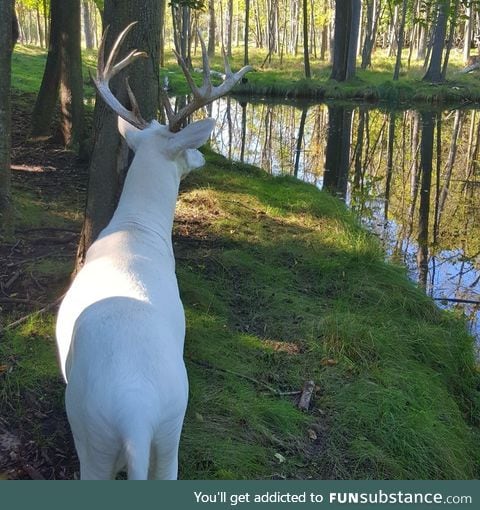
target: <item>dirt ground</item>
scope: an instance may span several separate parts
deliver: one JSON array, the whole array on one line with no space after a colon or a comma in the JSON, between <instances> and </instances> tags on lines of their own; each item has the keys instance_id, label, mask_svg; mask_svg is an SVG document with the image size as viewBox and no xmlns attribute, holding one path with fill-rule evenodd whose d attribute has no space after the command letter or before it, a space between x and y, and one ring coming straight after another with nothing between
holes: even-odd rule
<instances>
[{"instance_id":1,"label":"dirt ground","mask_svg":"<svg viewBox=\"0 0 480 510\"><path fill-rule=\"evenodd\" d=\"M22 413L4 397L6 393L1 388L6 382L6 372L14 367L16 359L2 359L0 363L0 433L0 479L73 479L78 466L69 428L63 408L63 383L61 378L36 391L17 390L23 409ZM32 264L47 260L68 263L74 259L80 228L80 221L72 221L70 226L58 228L37 223L35 228L25 228L19 220L16 228L14 241L0 245L0 341L4 340L1 329L10 327L15 322L44 307L55 312L58 299L68 284L64 274L58 277L32 271ZM14 107L12 141L12 183L13 193L21 194L26 193L46 211L52 202L68 204L73 195L77 203L83 202L87 183L87 166L77 158L75 154L64 149L54 138L41 142L31 142L27 139L30 123L30 112L18 105L32 104L32 98L14 95L13 100ZM42 437L48 438L42 442L37 438Z\"/></svg>"}]
</instances>

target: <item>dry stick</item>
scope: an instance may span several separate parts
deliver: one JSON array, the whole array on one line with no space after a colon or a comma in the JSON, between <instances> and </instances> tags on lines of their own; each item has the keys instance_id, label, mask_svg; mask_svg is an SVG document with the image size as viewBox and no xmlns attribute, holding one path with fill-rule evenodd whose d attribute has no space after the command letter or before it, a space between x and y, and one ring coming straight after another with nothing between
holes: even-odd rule
<instances>
[{"instance_id":1,"label":"dry stick","mask_svg":"<svg viewBox=\"0 0 480 510\"><path fill-rule=\"evenodd\" d=\"M31 317L44 313L55 307L56 305L60 303L64 296L63 294L53 302L36 311L33 312L5 326L4 331L7 331L14 328L27 321Z\"/></svg>"},{"instance_id":2,"label":"dry stick","mask_svg":"<svg viewBox=\"0 0 480 510\"><path fill-rule=\"evenodd\" d=\"M246 375L226 369L214 366L207 362L203 361L199 361L188 358L191 362L199 366L212 370L216 370L221 372L228 373L247 380L255 384L263 387L267 389L276 395L281 396L297 395L301 393L300 391L295 391L283 392L274 388L263 382Z\"/></svg>"},{"instance_id":3,"label":"dry stick","mask_svg":"<svg viewBox=\"0 0 480 510\"><path fill-rule=\"evenodd\" d=\"M315 390L315 384L313 380L309 380L304 383L302 392L297 407L301 410L308 411L314 390Z\"/></svg>"},{"instance_id":4,"label":"dry stick","mask_svg":"<svg viewBox=\"0 0 480 510\"><path fill-rule=\"evenodd\" d=\"M480 301L478 300L461 299L453 298L452 298L433 297L432 299L436 301L443 301L456 303L475 304L480 304Z\"/></svg>"}]
</instances>

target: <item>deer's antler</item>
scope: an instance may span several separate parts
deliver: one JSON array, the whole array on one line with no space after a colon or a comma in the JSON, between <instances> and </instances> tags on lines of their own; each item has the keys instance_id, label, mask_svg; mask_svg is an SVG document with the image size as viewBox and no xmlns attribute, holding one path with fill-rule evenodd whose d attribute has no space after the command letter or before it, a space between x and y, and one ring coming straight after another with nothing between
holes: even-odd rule
<instances>
[{"instance_id":1,"label":"deer's antler","mask_svg":"<svg viewBox=\"0 0 480 510\"><path fill-rule=\"evenodd\" d=\"M124 68L140 57L146 57L147 53L136 50L133 50L124 58L119 62L115 64L114 63L121 45L130 30L138 22L133 22L126 27L119 35L113 46L107 61L105 65L105 42L109 27L105 29L98 52L97 71L97 76L92 78L99 94L110 108L126 121L139 129L144 129L149 124L141 117L138 104L128 83L128 78L126 81L127 90L133 110L131 111L124 107L113 94L109 87L109 80Z\"/></svg>"},{"instance_id":2,"label":"deer's antler","mask_svg":"<svg viewBox=\"0 0 480 510\"><path fill-rule=\"evenodd\" d=\"M179 131L183 121L195 111L217 99L227 94L246 73L253 69L251 66L245 66L236 73L232 72L224 50L223 51L225 71L225 80L218 86L213 86L211 80L211 73L208 56L205 44L198 30L197 32L202 48L203 72L203 83L201 87L197 87L185 62L181 56L174 50L178 62L182 69L188 84L193 94L193 100L175 114L171 106L166 92L162 89L161 92L162 101L166 112L170 131L175 132Z\"/></svg>"}]
</instances>

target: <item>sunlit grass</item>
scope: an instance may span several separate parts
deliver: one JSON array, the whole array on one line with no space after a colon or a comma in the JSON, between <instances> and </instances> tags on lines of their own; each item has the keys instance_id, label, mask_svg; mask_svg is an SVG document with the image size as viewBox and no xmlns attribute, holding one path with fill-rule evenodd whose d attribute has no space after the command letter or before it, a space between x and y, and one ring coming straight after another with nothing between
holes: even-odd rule
<instances>
[{"instance_id":1,"label":"sunlit grass","mask_svg":"<svg viewBox=\"0 0 480 510\"><path fill-rule=\"evenodd\" d=\"M467 100L480 101L480 87L478 83L478 71L468 74L458 73L463 67L463 56L459 50L452 50L450 57L446 83L439 85L432 85L422 81L425 71L422 61L416 61L412 55L411 64L407 69L408 48L403 51L402 68L399 81L393 82L393 71L395 63L395 56L388 56L385 50L378 49L373 55L371 67L365 70L360 69L360 57L357 61L357 77L349 82L339 84L329 80L331 68L328 58L324 61L311 57L312 80L304 80L304 69L303 56L301 52L296 56L284 55L281 60L278 55L273 55L271 61L265 61L267 50L250 47L249 60L254 69L247 77L247 83L237 88L236 92L294 98L303 97L315 99L349 99L382 100L395 103L416 102L439 103L462 103ZM34 93L38 91L46 59L46 51L30 46L17 45L12 59L13 73L13 86L20 91ZM180 68L172 51L166 49L165 69L161 70L162 79L168 75L170 89L172 93L185 94L189 91ZM91 84L89 71L94 70L96 65L96 50L83 51L85 94L88 105L95 94ZM243 47L233 48L231 64L234 71L243 66ZM212 69L223 72L223 58L218 47L216 54L211 60ZM200 48L192 49L192 62L194 70L202 68ZM201 84L201 73L194 72L194 79Z\"/></svg>"}]
</instances>

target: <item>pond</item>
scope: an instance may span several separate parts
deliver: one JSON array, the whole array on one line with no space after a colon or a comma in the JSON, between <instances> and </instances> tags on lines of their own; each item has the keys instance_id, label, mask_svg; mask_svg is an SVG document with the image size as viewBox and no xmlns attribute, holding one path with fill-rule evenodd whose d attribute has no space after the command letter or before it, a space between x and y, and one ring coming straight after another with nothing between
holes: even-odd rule
<instances>
[{"instance_id":1,"label":"pond","mask_svg":"<svg viewBox=\"0 0 480 510\"><path fill-rule=\"evenodd\" d=\"M409 275L443 308L462 308L468 318L472 333L480 340L480 114L476 109L438 110L389 110L369 105L313 104L283 104L263 102L240 102L232 98L224 98L210 106L209 114L218 120L212 139L212 148L229 158L256 165L273 174L292 175L338 195L381 240L389 257L406 265Z\"/></svg>"}]
</instances>

